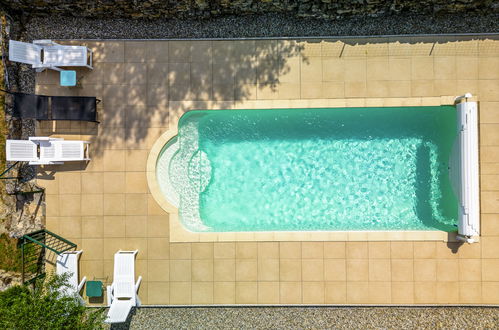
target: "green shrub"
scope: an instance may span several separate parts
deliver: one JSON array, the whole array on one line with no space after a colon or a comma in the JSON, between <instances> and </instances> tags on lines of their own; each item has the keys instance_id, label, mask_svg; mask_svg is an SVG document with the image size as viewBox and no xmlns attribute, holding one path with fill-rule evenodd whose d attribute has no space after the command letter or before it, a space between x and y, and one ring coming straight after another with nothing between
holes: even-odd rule
<instances>
[{"instance_id":1,"label":"green shrub","mask_svg":"<svg viewBox=\"0 0 499 330\"><path fill-rule=\"evenodd\" d=\"M101 329L102 329L105 316L103 308L86 308L81 302L81 298L76 295L72 296L66 296L60 293L62 288L67 287L67 276L49 276L44 280L39 280L33 288L26 286L14 286L0 293L0 329Z\"/></svg>"}]
</instances>

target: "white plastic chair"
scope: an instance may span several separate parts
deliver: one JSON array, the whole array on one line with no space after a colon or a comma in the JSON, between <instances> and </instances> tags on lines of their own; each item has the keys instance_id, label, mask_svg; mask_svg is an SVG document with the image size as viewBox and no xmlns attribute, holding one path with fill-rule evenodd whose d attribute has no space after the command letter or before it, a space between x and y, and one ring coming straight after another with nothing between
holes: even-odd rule
<instances>
[{"instance_id":1,"label":"white plastic chair","mask_svg":"<svg viewBox=\"0 0 499 330\"><path fill-rule=\"evenodd\" d=\"M92 51L85 46L76 46L60 45L50 40L36 40L31 43L21 42L13 40L9 40L9 60L17 62L29 64L38 71L42 71L46 68L61 71L58 67L74 67L78 66L93 69L92 64L92 59L93 55Z\"/></svg>"},{"instance_id":2,"label":"white plastic chair","mask_svg":"<svg viewBox=\"0 0 499 330\"><path fill-rule=\"evenodd\" d=\"M135 257L139 250L131 251L123 251L119 250L114 257L114 264L113 283L109 286L107 286L107 301L110 308L105 323L121 323L125 322L133 306L140 306L140 300L137 294L142 278L140 275L135 283Z\"/></svg>"},{"instance_id":3,"label":"white plastic chair","mask_svg":"<svg viewBox=\"0 0 499 330\"><path fill-rule=\"evenodd\" d=\"M79 283L78 259L83 250L77 251L70 251L61 253L57 258L56 265L56 274L61 275L65 274L69 274L68 281L69 287L64 287L61 293L68 296L72 296L76 294L81 298L79 295L79 293L83 287L86 281L86 277L83 277Z\"/></svg>"},{"instance_id":4,"label":"white plastic chair","mask_svg":"<svg viewBox=\"0 0 499 330\"><path fill-rule=\"evenodd\" d=\"M29 140L7 140L6 148L7 156L7 161L28 161L30 165L47 165L62 164L66 161L89 161L89 142L77 140L65 140L60 138L40 137L30 137Z\"/></svg>"}]
</instances>

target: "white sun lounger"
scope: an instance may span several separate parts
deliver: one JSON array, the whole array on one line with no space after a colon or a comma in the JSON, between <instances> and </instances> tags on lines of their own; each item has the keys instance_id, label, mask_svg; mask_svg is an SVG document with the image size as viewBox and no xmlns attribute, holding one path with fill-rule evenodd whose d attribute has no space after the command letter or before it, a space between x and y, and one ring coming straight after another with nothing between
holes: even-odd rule
<instances>
[{"instance_id":1,"label":"white sun lounger","mask_svg":"<svg viewBox=\"0 0 499 330\"><path fill-rule=\"evenodd\" d=\"M29 140L7 140L6 148L7 156L7 161L28 161L30 165L45 165L62 164L66 161L89 161L89 142L77 140L66 140L57 138L43 137L30 137Z\"/></svg>"},{"instance_id":2,"label":"white sun lounger","mask_svg":"<svg viewBox=\"0 0 499 330\"><path fill-rule=\"evenodd\" d=\"M9 60L17 62L29 64L39 72L46 68L62 71L57 67L86 67L92 70L92 51L85 46L74 46L60 45L50 40L36 40L31 43L21 42L13 40L9 40Z\"/></svg>"},{"instance_id":3,"label":"white sun lounger","mask_svg":"<svg viewBox=\"0 0 499 330\"><path fill-rule=\"evenodd\" d=\"M107 286L107 301L110 308L105 323L121 323L125 322L133 306L140 306L140 301L137 292L139 288L142 278L140 275L135 283L135 257L139 250L131 251L120 251L115 254L114 261L114 269L113 282L111 286Z\"/></svg>"},{"instance_id":4,"label":"white sun lounger","mask_svg":"<svg viewBox=\"0 0 499 330\"><path fill-rule=\"evenodd\" d=\"M63 288L62 294L69 296L74 296L76 293L80 298L79 293L83 287L86 281L86 277L83 277L81 281L78 280L79 275L78 268L78 261L79 257L82 252L81 250L77 251L70 251L61 253L57 258L56 265L56 274L61 275L65 274L69 274L68 281L69 286Z\"/></svg>"}]
</instances>

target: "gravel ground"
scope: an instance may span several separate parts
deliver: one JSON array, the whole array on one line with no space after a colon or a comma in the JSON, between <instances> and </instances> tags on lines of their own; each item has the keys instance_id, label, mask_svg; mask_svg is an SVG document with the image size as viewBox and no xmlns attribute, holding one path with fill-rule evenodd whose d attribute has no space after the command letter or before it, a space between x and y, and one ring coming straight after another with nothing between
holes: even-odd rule
<instances>
[{"instance_id":1,"label":"gravel ground","mask_svg":"<svg viewBox=\"0 0 499 330\"><path fill-rule=\"evenodd\" d=\"M499 308L449 307L420 308L416 307L400 308L395 307L389 308L374 307L368 308L354 307L346 308L324 307L263 307L259 308L249 307L245 308L237 307L235 308L141 308L136 310L130 321L119 326L114 326L110 329L256 329L323 329L330 328L353 329L433 329L437 328L454 329L493 329L499 327Z\"/></svg>"},{"instance_id":2,"label":"gravel ground","mask_svg":"<svg viewBox=\"0 0 499 330\"><path fill-rule=\"evenodd\" d=\"M129 39L168 38L234 38L249 37L332 36L384 35L403 34L468 33L488 33L499 32L499 14L479 15L448 15L440 17L405 15L401 15L381 17L355 17L336 20L302 19L280 14L267 14L255 16L229 16L204 20L185 19L181 20L157 20L153 21L124 19L86 19L70 17L38 17L27 21L26 28L28 39L46 38L51 39Z\"/></svg>"}]
</instances>

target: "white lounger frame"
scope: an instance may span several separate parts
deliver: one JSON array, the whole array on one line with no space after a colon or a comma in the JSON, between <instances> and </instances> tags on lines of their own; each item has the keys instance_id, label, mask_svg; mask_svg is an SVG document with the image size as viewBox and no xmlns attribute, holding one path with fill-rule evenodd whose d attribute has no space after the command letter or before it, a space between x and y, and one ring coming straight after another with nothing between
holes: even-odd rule
<instances>
[{"instance_id":1,"label":"white lounger frame","mask_svg":"<svg viewBox=\"0 0 499 330\"><path fill-rule=\"evenodd\" d=\"M29 64L39 72L47 68L52 70L61 71L60 67L85 67L92 69L93 54L92 50L85 46L80 46L60 45L50 40L34 40L33 43L29 43L9 40L9 60L11 61Z\"/></svg>"},{"instance_id":2,"label":"white lounger frame","mask_svg":"<svg viewBox=\"0 0 499 330\"><path fill-rule=\"evenodd\" d=\"M472 238L480 235L480 224L479 177L478 138L478 119L477 102L464 101L456 105L458 133L457 147L458 156L456 160L458 168L459 182L456 188L459 201L458 220L458 239L471 243L476 240ZM468 93L465 98L472 97Z\"/></svg>"},{"instance_id":3,"label":"white lounger frame","mask_svg":"<svg viewBox=\"0 0 499 330\"><path fill-rule=\"evenodd\" d=\"M79 250L77 251L69 251L61 253L57 258L56 265L56 273L59 275L65 274L69 274L68 283L70 287L64 288L62 294L70 296L77 294L80 300L84 303L79 293L82 289L86 281L86 277L83 277L81 281L78 280L79 275L78 260L80 256L83 251Z\"/></svg>"},{"instance_id":4,"label":"white lounger frame","mask_svg":"<svg viewBox=\"0 0 499 330\"><path fill-rule=\"evenodd\" d=\"M129 251L125 251L119 250L114 257L113 283L109 286L107 286L107 303L110 308L105 323L120 323L125 322L132 307L138 306L142 305L137 293L142 279L140 275L135 283L135 257L139 250ZM125 264L119 261L119 255L129 255L133 261L131 264Z\"/></svg>"}]
</instances>

